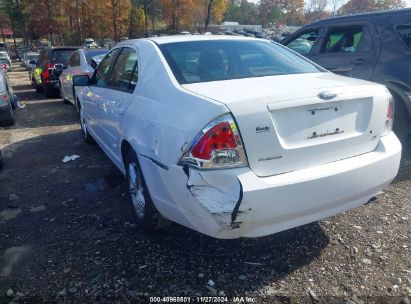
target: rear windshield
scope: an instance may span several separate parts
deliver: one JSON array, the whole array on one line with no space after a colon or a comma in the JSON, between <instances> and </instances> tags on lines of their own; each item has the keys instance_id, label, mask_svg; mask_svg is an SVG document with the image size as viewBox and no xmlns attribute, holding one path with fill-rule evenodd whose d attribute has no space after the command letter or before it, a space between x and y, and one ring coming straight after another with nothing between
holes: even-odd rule
<instances>
[{"instance_id":1,"label":"rear windshield","mask_svg":"<svg viewBox=\"0 0 411 304\"><path fill-rule=\"evenodd\" d=\"M60 50L53 50L52 53L51 61L53 61L53 63L60 63L66 65L67 65L68 61L68 60L71 55L75 50L76 49L64 49Z\"/></svg>"},{"instance_id":2,"label":"rear windshield","mask_svg":"<svg viewBox=\"0 0 411 304\"><path fill-rule=\"evenodd\" d=\"M85 53L87 62L91 65L92 63L91 59L96 56L103 55L104 55L108 53L108 50L104 49L96 49L94 50L87 50Z\"/></svg>"},{"instance_id":3,"label":"rear windshield","mask_svg":"<svg viewBox=\"0 0 411 304\"><path fill-rule=\"evenodd\" d=\"M163 44L159 46L177 80L182 84L222 80L259 77L277 75L307 73L313 73L322 71L321 69L283 47L266 41L244 40L212 40L208 41L194 41Z\"/></svg>"},{"instance_id":4,"label":"rear windshield","mask_svg":"<svg viewBox=\"0 0 411 304\"><path fill-rule=\"evenodd\" d=\"M6 59L0 58L0 64L9 64L9 61Z\"/></svg>"},{"instance_id":5,"label":"rear windshield","mask_svg":"<svg viewBox=\"0 0 411 304\"><path fill-rule=\"evenodd\" d=\"M37 60L39 56L38 54L29 54L28 56L27 54L27 59L30 60Z\"/></svg>"}]
</instances>

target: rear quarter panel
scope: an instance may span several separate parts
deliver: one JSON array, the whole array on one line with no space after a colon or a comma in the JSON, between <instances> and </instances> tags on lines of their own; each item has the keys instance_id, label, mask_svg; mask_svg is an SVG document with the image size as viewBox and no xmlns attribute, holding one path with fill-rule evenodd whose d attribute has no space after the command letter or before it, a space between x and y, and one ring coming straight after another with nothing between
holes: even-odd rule
<instances>
[{"instance_id":1,"label":"rear quarter panel","mask_svg":"<svg viewBox=\"0 0 411 304\"><path fill-rule=\"evenodd\" d=\"M136 152L141 156L151 158L165 165L176 164L182 155L182 149L188 146L199 131L210 121L216 117L228 112L226 106L221 103L200 97L183 89L175 79L165 60L157 46L151 41L143 40L132 46L138 51L139 79L133 95L127 106L127 110L123 121L120 127L121 133L119 148L123 140L128 141Z\"/></svg>"}]
</instances>

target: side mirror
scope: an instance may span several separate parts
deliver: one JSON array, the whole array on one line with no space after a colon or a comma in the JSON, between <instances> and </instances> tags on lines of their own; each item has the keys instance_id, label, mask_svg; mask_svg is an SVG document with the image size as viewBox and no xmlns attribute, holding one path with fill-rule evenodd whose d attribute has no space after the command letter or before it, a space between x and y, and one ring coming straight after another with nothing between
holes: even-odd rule
<instances>
[{"instance_id":1,"label":"side mirror","mask_svg":"<svg viewBox=\"0 0 411 304\"><path fill-rule=\"evenodd\" d=\"M72 79L74 87L75 86L88 86L90 82L90 79L88 75L77 75L72 77L74 78Z\"/></svg>"}]
</instances>

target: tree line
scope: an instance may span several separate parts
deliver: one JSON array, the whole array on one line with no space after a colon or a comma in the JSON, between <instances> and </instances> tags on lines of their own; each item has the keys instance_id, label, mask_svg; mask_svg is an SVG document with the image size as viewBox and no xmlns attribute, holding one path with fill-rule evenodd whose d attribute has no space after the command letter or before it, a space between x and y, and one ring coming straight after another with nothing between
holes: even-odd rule
<instances>
[{"instance_id":1,"label":"tree line","mask_svg":"<svg viewBox=\"0 0 411 304\"><path fill-rule=\"evenodd\" d=\"M405 3L401 0L350 0L346 2L342 0L279 0L260 0L256 2L250 2L246 0L0 0L0 28L11 28L16 35L22 37L27 41L43 38L50 39L53 44L80 44L85 38L90 37L97 39L110 38L117 41L122 37L135 38L149 35L151 33L177 33L184 30L201 32L208 31L211 24L218 24L223 21L236 21L242 24L260 24L264 27L271 27L278 24L301 25L333 15L341 15L388 9L396 9L405 7Z\"/></svg>"}]
</instances>

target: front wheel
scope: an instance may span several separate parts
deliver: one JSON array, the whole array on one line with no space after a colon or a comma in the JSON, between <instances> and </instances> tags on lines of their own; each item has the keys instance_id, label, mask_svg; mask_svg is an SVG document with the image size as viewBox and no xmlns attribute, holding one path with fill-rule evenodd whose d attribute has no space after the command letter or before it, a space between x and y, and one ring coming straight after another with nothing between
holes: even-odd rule
<instances>
[{"instance_id":1,"label":"front wheel","mask_svg":"<svg viewBox=\"0 0 411 304\"><path fill-rule=\"evenodd\" d=\"M60 96L62 100L63 105L64 104L68 104L70 102L65 98L64 93L64 91L62 86L60 82L60 87L59 92L60 90Z\"/></svg>"},{"instance_id":2,"label":"front wheel","mask_svg":"<svg viewBox=\"0 0 411 304\"><path fill-rule=\"evenodd\" d=\"M11 104L9 104L8 112L4 115L6 116L3 121L0 121L0 123L2 126L6 126L13 125L15 123L15 119L13 110Z\"/></svg>"},{"instance_id":3,"label":"front wheel","mask_svg":"<svg viewBox=\"0 0 411 304\"><path fill-rule=\"evenodd\" d=\"M138 223L146 232L151 232L162 229L168 226L170 223L167 219L163 218L157 210L153 203L147 188L137 157L134 151L130 151L127 155L125 163L126 169L126 175L128 183L130 198Z\"/></svg>"},{"instance_id":4,"label":"front wheel","mask_svg":"<svg viewBox=\"0 0 411 304\"><path fill-rule=\"evenodd\" d=\"M90 144L94 144L95 141L91 135L88 130L88 125L87 121L85 117L84 109L82 108L80 108L80 122L82 134L85 141L86 142Z\"/></svg>"}]
</instances>

